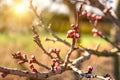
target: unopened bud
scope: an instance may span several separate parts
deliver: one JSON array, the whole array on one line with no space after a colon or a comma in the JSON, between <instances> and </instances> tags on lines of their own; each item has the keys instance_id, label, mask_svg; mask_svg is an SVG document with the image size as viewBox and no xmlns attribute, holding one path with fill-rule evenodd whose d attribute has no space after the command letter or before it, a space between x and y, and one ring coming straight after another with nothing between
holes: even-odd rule
<instances>
[{"instance_id":1,"label":"unopened bud","mask_svg":"<svg viewBox=\"0 0 120 80\"><path fill-rule=\"evenodd\" d=\"M22 61L19 61L18 64L20 65L26 62Z\"/></svg>"},{"instance_id":2,"label":"unopened bud","mask_svg":"<svg viewBox=\"0 0 120 80\"><path fill-rule=\"evenodd\" d=\"M87 71L88 69L88 73L92 73L93 67L92 66L88 66Z\"/></svg>"},{"instance_id":3,"label":"unopened bud","mask_svg":"<svg viewBox=\"0 0 120 80\"><path fill-rule=\"evenodd\" d=\"M30 64L29 68L30 66L30 69L34 68L33 64Z\"/></svg>"},{"instance_id":4,"label":"unopened bud","mask_svg":"<svg viewBox=\"0 0 120 80\"><path fill-rule=\"evenodd\" d=\"M21 52L19 51L17 51L16 54L20 56L21 56Z\"/></svg>"},{"instance_id":5,"label":"unopened bud","mask_svg":"<svg viewBox=\"0 0 120 80\"><path fill-rule=\"evenodd\" d=\"M82 11L82 16L86 16L87 15L87 11Z\"/></svg>"},{"instance_id":6,"label":"unopened bud","mask_svg":"<svg viewBox=\"0 0 120 80\"><path fill-rule=\"evenodd\" d=\"M38 71L34 68L30 69L33 71L31 72L36 72Z\"/></svg>"},{"instance_id":7,"label":"unopened bud","mask_svg":"<svg viewBox=\"0 0 120 80\"><path fill-rule=\"evenodd\" d=\"M35 35L34 33L34 39L40 38L38 37L40 36L36 33Z\"/></svg>"},{"instance_id":8,"label":"unopened bud","mask_svg":"<svg viewBox=\"0 0 120 80\"><path fill-rule=\"evenodd\" d=\"M99 15L97 15L96 18L96 20L102 20L103 17Z\"/></svg>"},{"instance_id":9,"label":"unopened bud","mask_svg":"<svg viewBox=\"0 0 120 80\"><path fill-rule=\"evenodd\" d=\"M22 55L23 59L27 59L27 55L25 54Z\"/></svg>"},{"instance_id":10,"label":"unopened bud","mask_svg":"<svg viewBox=\"0 0 120 80\"><path fill-rule=\"evenodd\" d=\"M45 42L46 41L51 40L47 37L44 37Z\"/></svg>"},{"instance_id":11,"label":"unopened bud","mask_svg":"<svg viewBox=\"0 0 120 80\"><path fill-rule=\"evenodd\" d=\"M59 53L60 51L60 49L58 48L56 48L56 53Z\"/></svg>"},{"instance_id":12,"label":"unopened bud","mask_svg":"<svg viewBox=\"0 0 120 80\"><path fill-rule=\"evenodd\" d=\"M76 38L80 38L80 37L79 33L76 33L74 37Z\"/></svg>"},{"instance_id":13,"label":"unopened bud","mask_svg":"<svg viewBox=\"0 0 120 80\"><path fill-rule=\"evenodd\" d=\"M29 60L28 61L29 65L30 64L34 62L34 61L35 60L31 59Z\"/></svg>"},{"instance_id":14,"label":"unopened bud","mask_svg":"<svg viewBox=\"0 0 120 80\"><path fill-rule=\"evenodd\" d=\"M6 73L2 73L0 76L3 78L4 78L9 74Z\"/></svg>"}]
</instances>

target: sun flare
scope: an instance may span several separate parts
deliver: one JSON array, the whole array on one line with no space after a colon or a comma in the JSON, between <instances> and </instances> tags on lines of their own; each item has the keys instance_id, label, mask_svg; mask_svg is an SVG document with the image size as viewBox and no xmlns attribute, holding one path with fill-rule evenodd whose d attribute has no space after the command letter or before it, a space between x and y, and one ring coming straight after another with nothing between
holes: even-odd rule
<instances>
[{"instance_id":1,"label":"sun flare","mask_svg":"<svg viewBox=\"0 0 120 80\"><path fill-rule=\"evenodd\" d=\"M19 4L17 5L16 5L15 9L15 13L18 14L24 14L26 11L25 6L23 4Z\"/></svg>"}]
</instances>

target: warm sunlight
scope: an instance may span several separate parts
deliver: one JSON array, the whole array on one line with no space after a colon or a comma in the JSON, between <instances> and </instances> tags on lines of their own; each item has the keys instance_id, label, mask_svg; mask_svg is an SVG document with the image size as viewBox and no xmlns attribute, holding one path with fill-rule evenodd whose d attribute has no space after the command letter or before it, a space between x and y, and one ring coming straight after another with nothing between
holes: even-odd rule
<instances>
[{"instance_id":1,"label":"warm sunlight","mask_svg":"<svg viewBox=\"0 0 120 80\"><path fill-rule=\"evenodd\" d=\"M26 9L24 5L23 4L20 4L16 5L15 9L15 13L20 15L21 13L21 15L25 13L26 11Z\"/></svg>"}]
</instances>

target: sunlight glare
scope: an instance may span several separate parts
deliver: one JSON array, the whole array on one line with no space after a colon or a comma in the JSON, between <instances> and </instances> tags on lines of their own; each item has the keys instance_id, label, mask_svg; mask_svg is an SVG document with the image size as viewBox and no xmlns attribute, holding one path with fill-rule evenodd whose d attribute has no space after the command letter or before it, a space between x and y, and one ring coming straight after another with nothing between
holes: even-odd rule
<instances>
[{"instance_id":1,"label":"sunlight glare","mask_svg":"<svg viewBox=\"0 0 120 80\"><path fill-rule=\"evenodd\" d=\"M16 14L24 14L26 12L26 8L25 7L23 4L18 4L17 6L16 4L15 10Z\"/></svg>"}]
</instances>

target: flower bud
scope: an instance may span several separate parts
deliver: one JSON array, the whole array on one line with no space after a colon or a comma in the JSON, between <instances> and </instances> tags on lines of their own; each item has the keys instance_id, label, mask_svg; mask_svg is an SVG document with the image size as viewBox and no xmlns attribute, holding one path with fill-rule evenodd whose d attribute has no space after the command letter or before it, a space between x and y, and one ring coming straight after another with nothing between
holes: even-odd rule
<instances>
[{"instance_id":1,"label":"flower bud","mask_svg":"<svg viewBox=\"0 0 120 80\"><path fill-rule=\"evenodd\" d=\"M36 33L35 35L34 33L34 39L40 38L38 37L40 36Z\"/></svg>"},{"instance_id":2,"label":"flower bud","mask_svg":"<svg viewBox=\"0 0 120 80\"><path fill-rule=\"evenodd\" d=\"M9 74L6 73L2 73L0 76L3 78L4 78Z\"/></svg>"},{"instance_id":3,"label":"flower bud","mask_svg":"<svg viewBox=\"0 0 120 80\"><path fill-rule=\"evenodd\" d=\"M87 73L92 73L93 67L92 66L88 66L87 70L89 72Z\"/></svg>"},{"instance_id":4,"label":"flower bud","mask_svg":"<svg viewBox=\"0 0 120 80\"><path fill-rule=\"evenodd\" d=\"M75 30L69 30L67 34L67 38L72 38L74 33L75 33Z\"/></svg>"},{"instance_id":5,"label":"flower bud","mask_svg":"<svg viewBox=\"0 0 120 80\"><path fill-rule=\"evenodd\" d=\"M76 33L74 37L76 38L80 38L80 37L79 33Z\"/></svg>"},{"instance_id":6,"label":"flower bud","mask_svg":"<svg viewBox=\"0 0 120 80\"><path fill-rule=\"evenodd\" d=\"M48 53L52 53L53 51L52 47L51 50L50 48Z\"/></svg>"},{"instance_id":7,"label":"flower bud","mask_svg":"<svg viewBox=\"0 0 120 80\"><path fill-rule=\"evenodd\" d=\"M73 30L76 26L75 24L74 24L72 24L70 25Z\"/></svg>"},{"instance_id":8,"label":"flower bud","mask_svg":"<svg viewBox=\"0 0 120 80\"><path fill-rule=\"evenodd\" d=\"M59 60L56 59L52 59L52 62L55 63Z\"/></svg>"},{"instance_id":9,"label":"flower bud","mask_svg":"<svg viewBox=\"0 0 120 80\"><path fill-rule=\"evenodd\" d=\"M97 15L96 18L96 20L102 20L103 17L99 15Z\"/></svg>"},{"instance_id":10,"label":"flower bud","mask_svg":"<svg viewBox=\"0 0 120 80\"><path fill-rule=\"evenodd\" d=\"M34 68L30 69L33 71L31 72L36 72L38 71Z\"/></svg>"},{"instance_id":11,"label":"flower bud","mask_svg":"<svg viewBox=\"0 0 120 80\"><path fill-rule=\"evenodd\" d=\"M60 51L60 49L58 48L56 48L56 53L59 53Z\"/></svg>"},{"instance_id":12,"label":"flower bud","mask_svg":"<svg viewBox=\"0 0 120 80\"><path fill-rule=\"evenodd\" d=\"M21 52L19 51L17 51L16 54L20 56L21 56Z\"/></svg>"},{"instance_id":13,"label":"flower bud","mask_svg":"<svg viewBox=\"0 0 120 80\"><path fill-rule=\"evenodd\" d=\"M29 65L30 64L34 62L34 61L35 60L31 59L29 60L28 61Z\"/></svg>"},{"instance_id":14,"label":"flower bud","mask_svg":"<svg viewBox=\"0 0 120 80\"><path fill-rule=\"evenodd\" d=\"M47 37L44 37L45 42L46 41L51 40Z\"/></svg>"},{"instance_id":15,"label":"flower bud","mask_svg":"<svg viewBox=\"0 0 120 80\"><path fill-rule=\"evenodd\" d=\"M82 11L82 14L80 15L85 16L87 15L87 11Z\"/></svg>"},{"instance_id":16,"label":"flower bud","mask_svg":"<svg viewBox=\"0 0 120 80\"><path fill-rule=\"evenodd\" d=\"M95 36L102 35L102 32L97 30L98 29L93 28L93 30L92 28L93 36Z\"/></svg>"},{"instance_id":17,"label":"flower bud","mask_svg":"<svg viewBox=\"0 0 120 80\"><path fill-rule=\"evenodd\" d=\"M33 55L32 54L31 59L36 60L35 56Z\"/></svg>"},{"instance_id":18,"label":"flower bud","mask_svg":"<svg viewBox=\"0 0 120 80\"><path fill-rule=\"evenodd\" d=\"M92 14L91 17L94 19L96 19L97 14L96 16L96 14Z\"/></svg>"},{"instance_id":19,"label":"flower bud","mask_svg":"<svg viewBox=\"0 0 120 80\"><path fill-rule=\"evenodd\" d=\"M22 55L23 59L27 59L27 55L25 54Z\"/></svg>"},{"instance_id":20,"label":"flower bud","mask_svg":"<svg viewBox=\"0 0 120 80\"><path fill-rule=\"evenodd\" d=\"M22 61L19 61L18 64L20 65L26 62Z\"/></svg>"},{"instance_id":21,"label":"flower bud","mask_svg":"<svg viewBox=\"0 0 120 80\"><path fill-rule=\"evenodd\" d=\"M91 17L91 13L87 13L87 17L90 18Z\"/></svg>"},{"instance_id":22,"label":"flower bud","mask_svg":"<svg viewBox=\"0 0 120 80\"><path fill-rule=\"evenodd\" d=\"M30 69L34 68L33 64L30 64L29 68L30 66Z\"/></svg>"}]
</instances>

